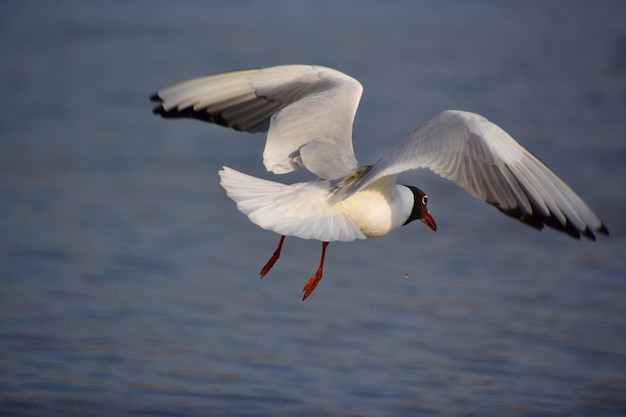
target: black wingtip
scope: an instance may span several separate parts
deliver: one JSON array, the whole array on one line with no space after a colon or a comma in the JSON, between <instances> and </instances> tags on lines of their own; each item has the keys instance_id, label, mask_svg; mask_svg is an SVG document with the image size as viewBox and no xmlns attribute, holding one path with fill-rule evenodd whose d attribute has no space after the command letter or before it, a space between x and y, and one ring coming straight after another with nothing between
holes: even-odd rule
<instances>
[{"instance_id":1,"label":"black wingtip","mask_svg":"<svg viewBox=\"0 0 626 417\"><path fill-rule=\"evenodd\" d=\"M163 107L163 103L154 107L152 111L154 115L155 114L159 115L164 118L194 118L202 120L207 120L207 118L210 118L210 115L204 116L200 113L194 111L193 107L189 107L182 109L175 107L169 110L167 110ZM157 101L162 100L157 95ZM212 119L207 121L213 122Z\"/></svg>"},{"instance_id":2,"label":"black wingtip","mask_svg":"<svg viewBox=\"0 0 626 417\"><path fill-rule=\"evenodd\" d=\"M596 237L589 228L585 228L585 230L580 233L588 239L595 242L596 241Z\"/></svg>"},{"instance_id":3,"label":"black wingtip","mask_svg":"<svg viewBox=\"0 0 626 417\"><path fill-rule=\"evenodd\" d=\"M608 237L610 234L608 230L605 225L601 223L600 226L595 229L595 232L599 233ZM596 237L594 233L588 228L586 228L582 233L582 235L593 241L596 241Z\"/></svg>"},{"instance_id":4,"label":"black wingtip","mask_svg":"<svg viewBox=\"0 0 626 417\"><path fill-rule=\"evenodd\" d=\"M500 211L506 215L519 220L525 224L538 230L543 229L544 223L541 218L535 215L529 214L524 213L517 207L510 209L505 209L501 208L498 204L494 203L488 203L493 205Z\"/></svg>"},{"instance_id":5,"label":"black wingtip","mask_svg":"<svg viewBox=\"0 0 626 417\"><path fill-rule=\"evenodd\" d=\"M168 112L164 109L162 105L158 105L160 106L155 106L152 111L153 114L158 115L159 115L164 118L172 118L172 116L168 114Z\"/></svg>"},{"instance_id":6,"label":"black wingtip","mask_svg":"<svg viewBox=\"0 0 626 417\"><path fill-rule=\"evenodd\" d=\"M581 235L592 241L596 242L596 235L589 228L585 228L585 230L581 231ZM606 228L604 224L601 224L597 229L596 227L595 232L602 234L606 236L609 236L609 232L607 228Z\"/></svg>"},{"instance_id":7,"label":"black wingtip","mask_svg":"<svg viewBox=\"0 0 626 417\"><path fill-rule=\"evenodd\" d=\"M539 230L543 229L544 225L548 226L558 231L562 232L575 239L580 240L582 236L592 241L596 242L596 236L594 232L609 236L609 231L603 223L593 231L587 226L583 231L576 228L572 222L566 218L564 224L557 218L551 214L549 216L541 215L537 207L533 206L533 214L525 214L520 208L506 209L499 208L497 204L492 204L505 214L521 221L527 225Z\"/></svg>"},{"instance_id":8,"label":"black wingtip","mask_svg":"<svg viewBox=\"0 0 626 417\"><path fill-rule=\"evenodd\" d=\"M161 104L161 105L156 106L152 109L152 113L155 114L162 116L160 117L168 118L167 113ZM153 102L158 103L163 103L163 99L156 92L151 95L150 96L150 101Z\"/></svg>"},{"instance_id":9,"label":"black wingtip","mask_svg":"<svg viewBox=\"0 0 626 417\"><path fill-rule=\"evenodd\" d=\"M596 230L600 233L606 236L610 236L609 230L606 227L606 226L602 223L598 229Z\"/></svg>"}]
</instances>

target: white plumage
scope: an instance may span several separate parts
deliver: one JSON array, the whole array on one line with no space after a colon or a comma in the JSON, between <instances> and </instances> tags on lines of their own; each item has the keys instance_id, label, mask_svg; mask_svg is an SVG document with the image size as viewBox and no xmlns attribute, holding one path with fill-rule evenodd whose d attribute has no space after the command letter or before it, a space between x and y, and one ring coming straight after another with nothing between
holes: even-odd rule
<instances>
[{"instance_id":1,"label":"white plumage","mask_svg":"<svg viewBox=\"0 0 626 417\"><path fill-rule=\"evenodd\" d=\"M349 241L366 238L352 220L341 203L331 205L332 191L328 180L319 180L288 185L257 178L237 171L225 166L219 173L221 178L221 184L226 190L229 197L235 201L239 210L246 215L252 222L265 229L270 230L282 235L294 236L305 239L316 239L322 241Z\"/></svg>"}]
</instances>

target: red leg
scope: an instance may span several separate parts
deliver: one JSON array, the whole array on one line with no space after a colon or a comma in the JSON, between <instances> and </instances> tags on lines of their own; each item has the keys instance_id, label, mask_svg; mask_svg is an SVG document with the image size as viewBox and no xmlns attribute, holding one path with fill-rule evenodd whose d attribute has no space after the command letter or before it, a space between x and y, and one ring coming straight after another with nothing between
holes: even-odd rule
<instances>
[{"instance_id":1,"label":"red leg","mask_svg":"<svg viewBox=\"0 0 626 417\"><path fill-rule=\"evenodd\" d=\"M265 265L260 271L261 279L265 277L265 276L271 269L277 260L279 259L282 247L285 237L286 236L282 235L277 248L270 259L268 261Z\"/></svg>"},{"instance_id":2,"label":"red leg","mask_svg":"<svg viewBox=\"0 0 626 417\"><path fill-rule=\"evenodd\" d=\"M319 267L315 274L309 280L305 285L303 289L304 293L302 300L304 301L314 290L321 279L323 274L323 269L326 249L329 243L330 242L322 242L322 253Z\"/></svg>"}]
</instances>

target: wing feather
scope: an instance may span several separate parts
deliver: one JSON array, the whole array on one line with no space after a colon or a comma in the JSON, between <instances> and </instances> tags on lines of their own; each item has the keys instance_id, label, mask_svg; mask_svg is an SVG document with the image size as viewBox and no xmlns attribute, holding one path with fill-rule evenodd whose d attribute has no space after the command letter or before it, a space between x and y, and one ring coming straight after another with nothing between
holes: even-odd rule
<instances>
[{"instance_id":1,"label":"wing feather","mask_svg":"<svg viewBox=\"0 0 626 417\"><path fill-rule=\"evenodd\" d=\"M266 168L275 173L287 173L303 167L322 178L335 179L343 177L357 166L352 145L352 125L363 88L358 81L338 71L320 66L289 65L259 69L230 72L187 81L158 91L150 98L160 104L152 111L166 118L193 118L247 132L268 132L263 157Z\"/></svg>"},{"instance_id":2,"label":"wing feather","mask_svg":"<svg viewBox=\"0 0 626 417\"><path fill-rule=\"evenodd\" d=\"M582 235L590 239L595 239L594 231L608 235L608 230L600 220L572 189L538 159L520 145L503 130L480 115L461 111L447 110L413 131L397 146L366 171L340 186L336 192L336 198L346 198L383 177L418 168L427 168L442 176L455 182L472 194L494 206L507 215L514 217L533 227L540 229L545 225L558 229L576 238Z\"/></svg>"}]
</instances>

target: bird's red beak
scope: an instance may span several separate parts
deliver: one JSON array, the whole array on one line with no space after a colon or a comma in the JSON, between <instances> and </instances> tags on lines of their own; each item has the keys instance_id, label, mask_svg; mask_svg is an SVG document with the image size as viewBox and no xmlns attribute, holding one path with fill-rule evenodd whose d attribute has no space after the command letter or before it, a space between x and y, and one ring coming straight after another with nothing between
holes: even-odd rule
<instances>
[{"instance_id":1,"label":"bird's red beak","mask_svg":"<svg viewBox=\"0 0 626 417\"><path fill-rule=\"evenodd\" d=\"M428 226L434 231L438 230L437 229L437 225L435 221L428 211L425 211L424 216L421 220L423 222Z\"/></svg>"}]
</instances>

